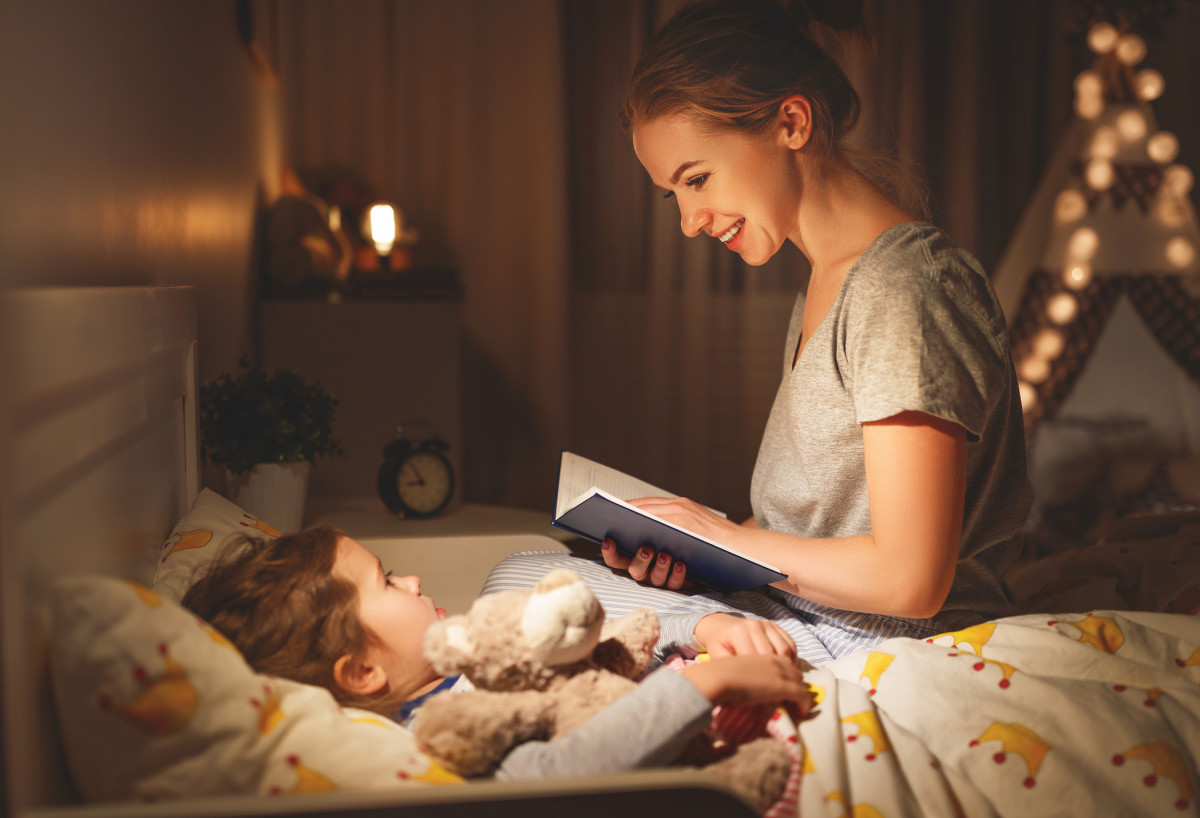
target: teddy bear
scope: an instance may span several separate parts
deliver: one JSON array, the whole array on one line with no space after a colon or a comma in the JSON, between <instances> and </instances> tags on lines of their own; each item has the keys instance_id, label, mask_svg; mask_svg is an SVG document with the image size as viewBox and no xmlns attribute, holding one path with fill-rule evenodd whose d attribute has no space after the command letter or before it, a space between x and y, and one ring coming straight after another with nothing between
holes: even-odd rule
<instances>
[{"instance_id":1,"label":"teddy bear","mask_svg":"<svg viewBox=\"0 0 1200 818\"><path fill-rule=\"evenodd\" d=\"M476 690L434 695L422 708L414 724L415 736L424 751L448 768L468 777L490 774L512 749L524 741L547 740L563 735L636 687L637 679L652 662L660 624L654 611L641 608L606 623L603 606L577 573L559 567L546 574L532 590L505 590L478 598L466 614L448 617L432 625L425 636L424 651L434 668L443 675L464 674ZM711 730L697 737L676 764L699 765L762 813L781 797L794 761L781 742L766 735L736 746Z\"/></svg>"}]
</instances>

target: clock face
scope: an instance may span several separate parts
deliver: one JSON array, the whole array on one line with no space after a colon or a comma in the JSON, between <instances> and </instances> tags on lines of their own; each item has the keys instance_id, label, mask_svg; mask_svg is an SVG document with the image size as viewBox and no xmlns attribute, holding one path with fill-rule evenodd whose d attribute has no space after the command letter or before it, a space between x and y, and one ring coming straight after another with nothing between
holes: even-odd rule
<instances>
[{"instance_id":1,"label":"clock face","mask_svg":"<svg viewBox=\"0 0 1200 818\"><path fill-rule=\"evenodd\" d=\"M434 515L448 503L454 487L453 475L448 461L438 453L430 451L416 451L402 461L397 474L397 493L404 504L415 515Z\"/></svg>"}]
</instances>

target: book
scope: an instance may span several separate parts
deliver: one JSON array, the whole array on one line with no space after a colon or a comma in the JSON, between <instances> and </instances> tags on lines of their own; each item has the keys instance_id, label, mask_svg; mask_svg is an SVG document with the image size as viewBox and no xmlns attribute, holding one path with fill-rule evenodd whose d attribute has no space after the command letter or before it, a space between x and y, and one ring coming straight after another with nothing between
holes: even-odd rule
<instances>
[{"instance_id":1,"label":"book","mask_svg":"<svg viewBox=\"0 0 1200 818\"><path fill-rule=\"evenodd\" d=\"M607 537L613 538L622 553L632 557L641 545L646 544L686 564L688 579L724 592L750 589L787 578L778 568L678 526L630 504L628 500L647 496L670 497L678 496L612 468L564 450L561 456L556 502L551 525L597 544Z\"/></svg>"}]
</instances>

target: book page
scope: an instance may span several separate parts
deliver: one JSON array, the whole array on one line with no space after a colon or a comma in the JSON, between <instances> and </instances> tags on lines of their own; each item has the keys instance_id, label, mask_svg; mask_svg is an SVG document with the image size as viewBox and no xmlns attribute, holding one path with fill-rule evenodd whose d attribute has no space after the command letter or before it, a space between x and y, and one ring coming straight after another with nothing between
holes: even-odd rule
<instances>
[{"instance_id":1,"label":"book page","mask_svg":"<svg viewBox=\"0 0 1200 818\"><path fill-rule=\"evenodd\" d=\"M679 496L612 468L564 450L561 461L555 517L559 516L576 500L591 488L598 488L619 499L626 500L648 496L674 497Z\"/></svg>"}]
</instances>

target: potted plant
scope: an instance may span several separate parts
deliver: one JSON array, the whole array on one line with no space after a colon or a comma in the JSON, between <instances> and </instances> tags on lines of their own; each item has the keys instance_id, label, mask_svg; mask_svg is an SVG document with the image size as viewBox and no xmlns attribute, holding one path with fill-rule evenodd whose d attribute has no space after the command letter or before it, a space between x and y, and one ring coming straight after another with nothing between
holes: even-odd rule
<instances>
[{"instance_id":1,"label":"potted plant","mask_svg":"<svg viewBox=\"0 0 1200 818\"><path fill-rule=\"evenodd\" d=\"M232 501L286 534L296 530L301 526L310 470L317 457L342 455L340 441L333 436L333 421L338 401L319 382L309 383L292 369L280 368L270 375L243 356L239 362L240 373L235 377L226 372L201 387L199 395L201 446L204 461L225 469L226 491Z\"/></svg>"}]
</instances>

